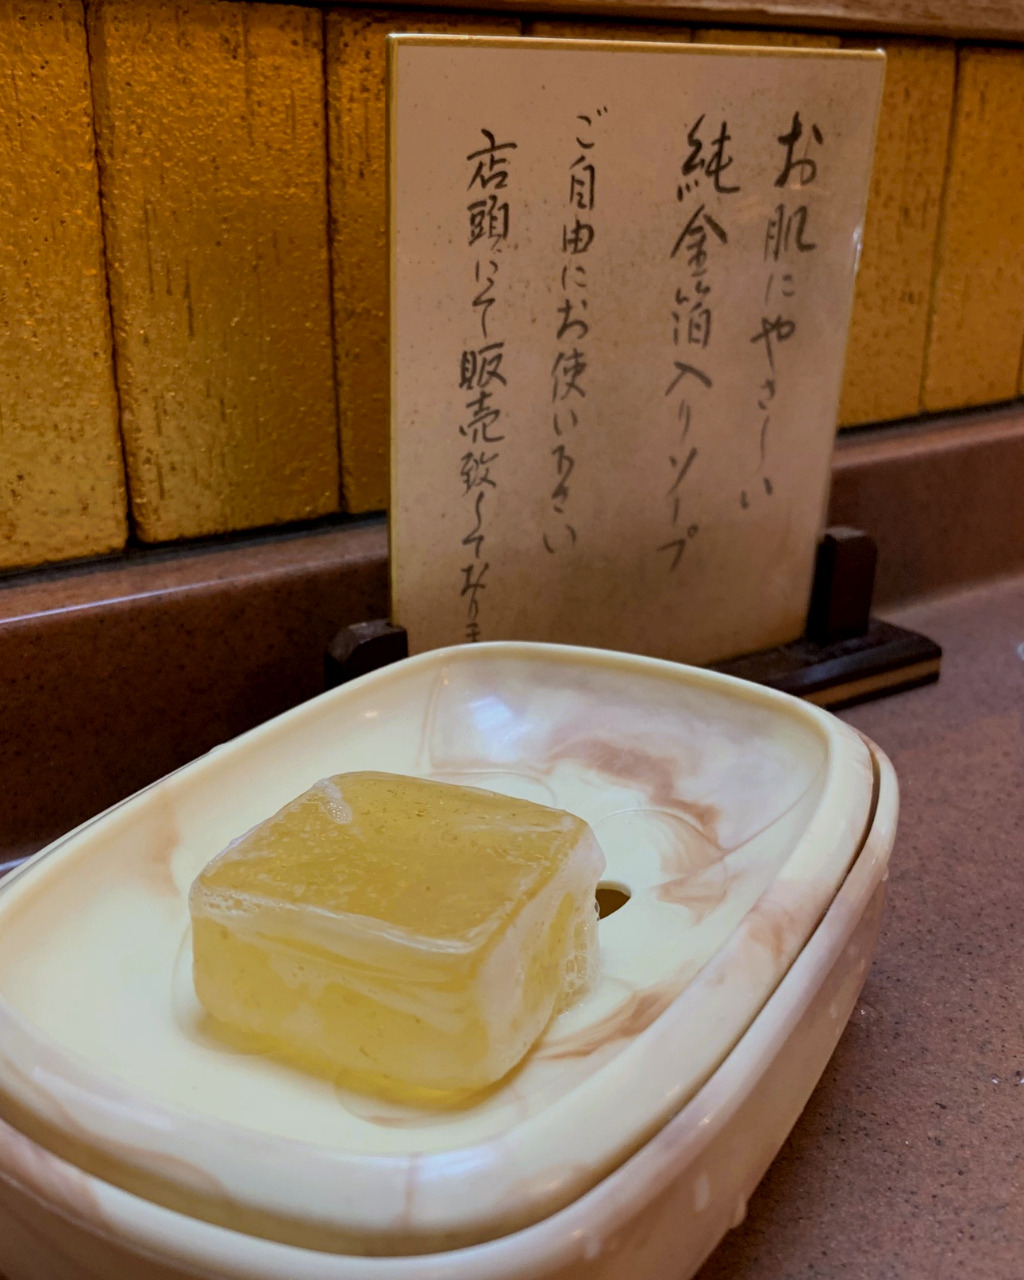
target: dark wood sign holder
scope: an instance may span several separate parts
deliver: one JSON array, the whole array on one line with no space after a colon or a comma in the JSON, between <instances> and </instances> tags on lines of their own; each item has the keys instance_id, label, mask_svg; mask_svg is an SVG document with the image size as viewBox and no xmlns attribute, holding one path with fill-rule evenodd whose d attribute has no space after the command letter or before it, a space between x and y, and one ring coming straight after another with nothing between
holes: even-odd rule
<instances>
[{"instance_id":1,"label":"dark wood sign holder","mask_svg":"<svg viewBox=\"0 0 1024 1280\"><path fill-rule=\"evenodd\" d=\"M711 669L787 692L833 710L934 682L939 676L942 649L927 637L870 616L877 552L873 539L859 530L837 527L827 530L819 544L805 636L786 645L709 665ZM406 629L382 619L353 624L336 634L325 656L325 687L332 688L409 656Z\"/></svg>"}]
</instances>

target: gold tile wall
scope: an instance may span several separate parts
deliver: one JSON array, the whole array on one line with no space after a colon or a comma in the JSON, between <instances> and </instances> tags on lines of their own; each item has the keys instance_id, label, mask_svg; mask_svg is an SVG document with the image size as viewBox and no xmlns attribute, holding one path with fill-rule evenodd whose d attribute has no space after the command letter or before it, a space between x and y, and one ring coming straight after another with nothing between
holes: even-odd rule
<instances>
[{"instance_id":1,"label":"gold tile wall","mask_svg":"<svg viewBox=\"0 0 1024 1280\"><path fill-rule=\"evenodd\" d=\"M117 368L132 514L140 537L150 542L314 517L338 507L338 458L329 289L322 19L319 10L296 6L205 0L96 0L90 6L90 34Z\"/></svg>"},{"instance_id":2,"label":"gold tile wall","mask_svg":"<svg viewBox=\"0 0 1024 1280\"><path fill-rule=\"evenodd\" d=\"M694 32L694 42L699 43L769 47L815 48L838 48L842 42L838 36L817 33L729 28L700 28Z\"/></svg>"},{"instance_id":3,"label":"gold tile wall","mask_svg":"<svg viewBox=\"0 0 1024 1280\"><path fill-rule=\"evenodd\" d=\"M886 39L887 67L861 256L848 341L839 424L850 425L909 417L919 410L936 242L954 90L956 61L953 45Z\"/></svg>"},{"instance_id":4,"label":"gold tile wall","mask_svg":"<svg viewBox=\"0 0 1024 1280\"><path fill-rule=\"evenodd\" d=\"M581 21L577 19L556 19L533 19L524 24L524 34L542 38L565 38L595 40L601 39L685 43L691 41L692 33L688 27L670 24L617 22L612 20Z\"/></svg>"},{"instance_id":5,"label":"gold tile wall","mask_svg":"<svg viewBox=\"0 0 1024 1280\"><path fill-rule=\"evenodd\" d=\"M143 540L172 539L301 519L339 509L373 511L387 502L385 35L392 30L469 32L816 46L883 44L889 63L839 421L850 426L1021 395L1024 291L1024 50L914 40L681 26L601 18L503 15L210 0L89 0L87 30L81 0L6 0L0 7L0 214L4 222L0 261L0 569L114 550L127 536L122 446L135 533Z\"/></svg>"},{"instance_id":6,"label":"gold tile wall","mask_svg":"<svg viewBox=\"0 0 1024 1280\"><path fill-rule=\"evenodd\" d=\"M960 52L952 143L947 166L929 330L922 401L925 410L943 410L1007 399L1017 395L1024 330L1024 50L971 48Z\"/></svg>"},{"instance_id":7,"label":"gold tile wall","mask_svg":"<svg viewBox=\"0 0 1024 1280\"><path fill-rule=\"evenodd\" d=\"M99 554L122 546L126 537L125 497L112 366L85 30L81 0L5 0L0 6L0 569L53 559Z\"/></svg>"},{"instance_id":8,"label":"gold tile wall","mask_svg":"<svg viewBox=\"0 0 1024 1280\"><path fill-rule=\"evenodd\" d=\"M518 35L522 26L517 18L483 19L417 12L393 13L346 7L327 14L327 76L331 150L330 179L334 299L343 491L347 510L357 513L386 507L389 481L388 409L388 299L385 90L386 76L386 36L394 31Z\"/></svg>"}]
</instances>

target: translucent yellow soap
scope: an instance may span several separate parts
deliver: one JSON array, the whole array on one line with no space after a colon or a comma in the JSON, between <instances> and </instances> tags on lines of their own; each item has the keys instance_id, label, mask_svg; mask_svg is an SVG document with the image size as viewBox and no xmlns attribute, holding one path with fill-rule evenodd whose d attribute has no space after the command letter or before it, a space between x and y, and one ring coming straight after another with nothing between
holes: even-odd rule
<instances>
[{"instance_id":1,"label":"translucent yellow soap","mask_svg":"<svg viewBox=\"0 0 1024 1280\"><path fill-rule=\"evenodd\" d=\"M591 984L598 961L595 889L605 860L587 824L570 813L478 789L382 773L347 773L323 780L223 851L207 865L191 887L194 986L200 1002L215 1019L259 1042L259 1047L359 1085L392 1093L480 1089L501 1078L523 1057L555 1012L570 1003Z\"/></svg>"}]
</instances>

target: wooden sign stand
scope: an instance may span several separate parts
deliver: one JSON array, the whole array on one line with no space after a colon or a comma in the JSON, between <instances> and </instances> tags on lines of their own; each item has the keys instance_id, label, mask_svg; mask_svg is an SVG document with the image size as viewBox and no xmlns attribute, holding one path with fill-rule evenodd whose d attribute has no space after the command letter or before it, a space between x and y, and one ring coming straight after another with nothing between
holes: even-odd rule
<instances>
[{"instance_id":1,"label":"wooden sign stand","mask_svg":"<svg viewBox=\"0 0 1024 1280\"><path fill-rule=\"evenodd\" d=\"M712 665L711 669L786 692L833 710L897 693L939 680L942 649L927 637L870 616L877 550L872 539L860 531L839 527L827 530L819 544L811 603L805 635L789 644ZM407 631L384 619L352 624L338 633L328 648L325 660L325 687L329 689L409 656Z\"/></svg>"}]
</instances>

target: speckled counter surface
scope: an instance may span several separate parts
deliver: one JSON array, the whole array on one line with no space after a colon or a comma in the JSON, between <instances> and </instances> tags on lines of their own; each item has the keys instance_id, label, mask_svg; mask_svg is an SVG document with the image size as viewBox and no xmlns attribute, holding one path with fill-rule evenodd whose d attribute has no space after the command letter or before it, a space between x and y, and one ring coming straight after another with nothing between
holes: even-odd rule
<instances>
[{"instance_id":1,"label":"speckled counter surface","mask_svg":"<svg viewBox=\"0 0 1024 1280\"><path fill-rule=\"evenodd\" d=\"M1024 577L889 612L887 617L935 638L946 650L940 684L850 710L843 717L874 738L893 760L900 780L902 807L881 938L858 1008L798 1125L750 1203L746 1222L725 1240L699 1274L702 1280L1020 1280L1024 1273L1024 656Z\"/></svg>"}]
</instances>

